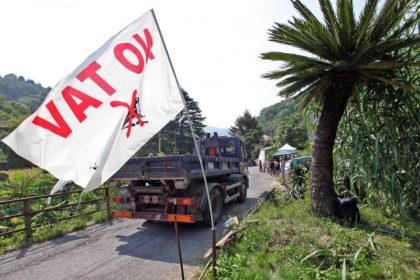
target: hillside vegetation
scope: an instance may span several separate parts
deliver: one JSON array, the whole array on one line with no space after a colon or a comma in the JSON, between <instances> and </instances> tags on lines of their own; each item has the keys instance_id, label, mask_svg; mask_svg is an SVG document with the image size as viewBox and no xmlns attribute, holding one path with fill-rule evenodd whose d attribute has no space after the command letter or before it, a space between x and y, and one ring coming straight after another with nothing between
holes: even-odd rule
<instances>
[{"instance_id":1,"label":"hillside vegetation","mask_svg":"<svg viewBox=\"0 0 420 280\"><path fill-rule=\"evenodd\" d=\"M22 76L17 76L14 74L8 74L3 77L0 75L0 139L4 137L12 131L22 121L29 115L37 109L45 98L50 89L44 87L40 84L36 84L33 80L26 79ZM19 157L4 144L0 142L0 161L7 161L9 167L26 167L31 165Z\"/></svg>"},{"instance_id":2,"label":"hillside vegetation","mask_svg":"<svg viewBox=\"0 0 420 280\"><path fill-rule=\"evenodd\" d=\"M268 154L274 153L275 151L286 143L302 150L308 146L308 135L310 131L306 121L306 113L301 110L298 102L293 99L287 99L262 109L258 118L259 125L262 129L264 134L272 137L273 141L267 145L273 147Z\"/></svg>"}]
</instances>

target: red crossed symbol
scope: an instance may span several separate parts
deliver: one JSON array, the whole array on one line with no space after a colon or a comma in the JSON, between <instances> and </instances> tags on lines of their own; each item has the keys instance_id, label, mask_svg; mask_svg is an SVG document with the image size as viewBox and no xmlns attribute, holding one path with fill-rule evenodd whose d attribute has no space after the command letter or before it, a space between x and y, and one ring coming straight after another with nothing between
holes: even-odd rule
<instances>
[{"instance_id":1,"label":"red crossed symbol","mask_svg":"<svg viewBox=\"0 0 420 280\"><path fill-rule=\"evenodd\" d=\"M110 105L113 107L120 107L118 106L126 107L128 110L128 127L126 135L128 139L131 133L131 128L133 125L133 118L135 118L138 120L138 124L143 127L144 123L136 111L136 102L137 90L134 90L132 96L131 106L127 103L120 101L111 101Z\"/></svg>"}]
</instances>

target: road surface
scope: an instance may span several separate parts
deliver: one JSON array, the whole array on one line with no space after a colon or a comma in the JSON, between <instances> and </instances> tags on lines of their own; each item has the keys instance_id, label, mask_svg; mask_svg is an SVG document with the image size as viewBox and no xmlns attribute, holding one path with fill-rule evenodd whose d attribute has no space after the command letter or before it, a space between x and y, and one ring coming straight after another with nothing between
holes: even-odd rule
<instances>
[{"instance_id":1,"label":"road surface","mask_svg":"<svg viewBox=\"0 0 420 280\"><path fill-rule=\"evenodd\" d=\"M139 220L124 219L92 226L82 231L69 234L61 238L32 246L32 247L0 256L0 280L47 279L99 279L103 280L126 279L181 279L178 254L175 241L175 233L173 224L150 222ZM179 228L185 275L186 279L190 279L196 272L202 261L201 257L211 247L211 236L209 227L198 224L180 224ZM265 173L260 173L256 167L251 167L250 172L250 184L247 201L243 204L231 203L225 206L223 219L219 223L217 227L217 240L222 239L223 222L231 216L238 216L243 218L248 213L272 190L274 178Z\"/></svg>"}]
</instances>

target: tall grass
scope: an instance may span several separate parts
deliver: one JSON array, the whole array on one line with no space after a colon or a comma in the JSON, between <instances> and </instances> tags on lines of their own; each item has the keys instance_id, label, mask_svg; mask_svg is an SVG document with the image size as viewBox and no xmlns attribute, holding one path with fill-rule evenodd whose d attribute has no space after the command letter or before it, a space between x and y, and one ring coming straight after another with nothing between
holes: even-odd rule
<instances>
[{"instance_id":1,"label":"tall grass","mask_svg":"<svg viewBox=\"0 0 420 280\"><path fill-rule=\"evenodd\" d=\"M344 176L349 176L352 182L350 191L361 199L389 213L398 213L402 215L420 218L419 206L420 202L420 190L419 186L420 178L420 113L420 89L417 77L413 82L413 86L417 87L417 91L407 92L390 88L385 88L380 92L376 89L366 89L359 102L348 107L348 110L339 130L338 143L335 153L336 173L336 185L342 185Z\"/></svg>"}]
</instances>

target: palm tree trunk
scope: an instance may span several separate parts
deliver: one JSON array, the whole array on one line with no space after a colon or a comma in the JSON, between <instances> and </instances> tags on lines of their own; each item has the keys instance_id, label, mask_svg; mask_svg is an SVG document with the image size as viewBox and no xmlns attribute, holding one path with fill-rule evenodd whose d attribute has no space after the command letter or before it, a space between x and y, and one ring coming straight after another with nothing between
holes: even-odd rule
<instances>
[{"instance_id":1,"label":"palm tree trunk","mask_svg":"<svg viewBox=\"0 0 420 280\"><path fill-rule=\"evenodd\" d=\"M310 203L312 213L317 216L327 216L332 214L334 209L334 195L333 172L333 152L334 142L336 137L337 127L344 112L348 100L350 96L350 87L340 88L333 87L326 96L324 102L316 132L312 153Z\"/></svg>"}]
</instances>

